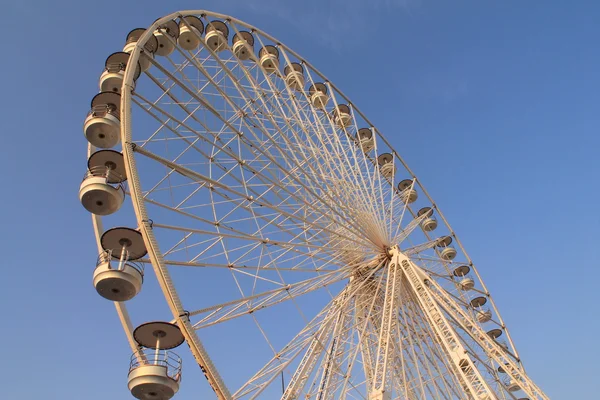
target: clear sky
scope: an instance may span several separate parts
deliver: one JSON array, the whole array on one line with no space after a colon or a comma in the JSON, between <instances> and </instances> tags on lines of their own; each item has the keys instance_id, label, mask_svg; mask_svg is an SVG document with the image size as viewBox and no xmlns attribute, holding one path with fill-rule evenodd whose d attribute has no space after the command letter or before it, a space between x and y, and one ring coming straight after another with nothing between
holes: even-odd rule
<instances>
[{"instance_id":1,"label":"clear sky","mask_svg":"<svg viewBox=\"0 0 600 400\"><path fill-rule=\"evenodd\" d=\"M112 306L96 295L91 284L96 251L89 215L78 202L77 190L85 169L86 145L81 126L107 55L122 48L125 36L132 28L147 26L159 16L181 9L204 9L227 13L260 27L300 53L345 92L392 142L441 207L477 265L515 339L529 374L553 399L591 399L599 396L598 298L600 235L598 210L600 129L600 3L592 0L464 1L421 0L183 1L125 1L111 2L18 0L3 3L2 75L1 119L3 188L0 212L2 249L1 336L3 345L0 378L3 399L127 399L126 376L130 352ZM187 364L180 399L200 398L197 393L210 393L198 368Z\"/></svg>"}]
</instances>

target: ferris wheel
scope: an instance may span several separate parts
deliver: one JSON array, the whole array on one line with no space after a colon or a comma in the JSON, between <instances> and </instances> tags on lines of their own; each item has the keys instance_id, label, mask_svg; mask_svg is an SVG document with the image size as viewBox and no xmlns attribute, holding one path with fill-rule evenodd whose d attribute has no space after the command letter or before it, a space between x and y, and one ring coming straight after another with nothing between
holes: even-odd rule
<instances>
[{"instance_id":1,"label":"ferris wheel","mask_svg":"<svg viewBox=\"0 0 600 400\"><path fill-rule=\"evenodd\" d=\"M128 380L131 395L139 399L170 399L179 391L182 375L189 379L205 377L219 399L549 399L527 375L513 341L479 273L437 205L385 137L336 86L293 50L255 27L231 17L206 11L181 11L156 20L150 27L131 30L123 50L109 56L83 127L89 144L87 170L79 191L82 204L92 214L99 254L92 282L99 295L113 301L132 351ZM186 363L185 371L177 347L186 342L199 369ZM147 305L161 301L172 313L156 313Z\"/></svg>"}]
</instances>

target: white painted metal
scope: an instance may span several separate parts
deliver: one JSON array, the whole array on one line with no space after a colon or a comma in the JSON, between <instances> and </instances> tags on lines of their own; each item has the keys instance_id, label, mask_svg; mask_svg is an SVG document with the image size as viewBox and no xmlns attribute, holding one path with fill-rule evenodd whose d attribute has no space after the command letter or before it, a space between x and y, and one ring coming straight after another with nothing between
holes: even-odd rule
<instances>
[{"instance_id":1,"label":"white painted metal","mask_svg":"<svg viewBox=\"0 0 600 400\"><path fill-rule=\"evenodd\" d=\"M331 82L297 54L267 34L232 17L203 11L175 13L158 20L130 46L132 62L139 60L158 27L177 21L183 32L182 16L197 16L207 28L204 38L190 29L199 40L198 50L189 53L175 38L167 38L174 48L169 58L148 59L151 65L133 93L134 70L126 69L121 102L121 139L132 203L150 262L173 317L218 399L286 398L325 399L506 399L513 398L506 383L498 379L497 367L504 364L524 392L533 399L547 398L526 376L502 319L472 263L441 212L408 167L375 127L364 141L357 127L374 126ZM273 351L271 360L248 373L249 379L232 395L226 386L227 364L217 370L195 330L232 327L245 321L254 325ZM170 271L178 267L193 283L200 271L230 271L240 296L203 306L182 303ZM281 349L270 340L274 324L262 324L258 314L293 303L306 325ZM456 248L429 236L432 215L417 215L412 204L436 209L437 231L455 240ZM306 313L308 297L330 291L332 300L317 312ZM511 343L504 347L478 325L493 320ZM230 51L226 39L230 33L238 38L250 31L256 47L235 39ZM131 329L125 308L118 309L131 345ZM326 97L316 98L310 88L325 81ZM472 299L475 284L486 296ZM397 186L394 176L408 177L406 184ZM137 355L139 365L149 362L147 355ZM213 281L227 293L228 282ZM262 49L246 58L239 51L252 51ZM488 300L492 310L480 308ZM288 383L277 390L283 376Z\"/></svg>"}]
</instances>

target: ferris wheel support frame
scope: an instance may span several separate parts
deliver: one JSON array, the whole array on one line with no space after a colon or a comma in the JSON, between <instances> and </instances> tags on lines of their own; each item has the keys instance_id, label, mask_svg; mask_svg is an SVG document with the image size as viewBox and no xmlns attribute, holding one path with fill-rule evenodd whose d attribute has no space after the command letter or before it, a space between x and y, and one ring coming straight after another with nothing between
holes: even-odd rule
<instances>
[{"instance_id":1,"label":"ferris wheel support frame","mask_svg":"<svg viewBox=\"0 0 600 400\"><path fill-rule=\"evenodd\" d=\"M457 354L452 359L470 391L478 398L487 394L489 399L496 399L494 393L480 374L467 352L458 339L450 322L443 314L442 309L457 323L485 350L486 354L502 367L510 377L518 380L522 390L533 399L549 400L548 396L543 393L524 372L521 366L505 355L499 344L489 337L483 329L476 324L465 326L464 321L469 321L470 317L443 289L420 268L399 251L397 247L393 247L391 251L392 255L392 262L400 265L405 273L409 283L417 297L422 308L429 318L432 326L436 329L446 348L447 354ZM469 368L464 368L464 364L460 365L461 357L469 363ZM466 369L474 374L468 374L462 370Z\"/></svg>"}]
</instances>

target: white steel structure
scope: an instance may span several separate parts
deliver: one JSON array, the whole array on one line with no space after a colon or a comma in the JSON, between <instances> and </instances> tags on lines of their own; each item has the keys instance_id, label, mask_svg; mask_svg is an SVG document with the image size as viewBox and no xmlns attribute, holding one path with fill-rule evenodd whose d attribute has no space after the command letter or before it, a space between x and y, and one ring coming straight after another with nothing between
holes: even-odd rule
<instances>
[{"instance_id":1,"label":"white steel structure","mask_svg":"<svg viewBox=\"0 0 600 400\"><path fill-rule=\"evenodd\" d=\"M166 399L176 396L182 371L180 358L167 351L185 340L218 399L548 399L525 372L510 335L479 273L435 202L388 141L342 92L304 59L268 34L232 17L204 11L184 11L165 16L147 28L130 32L124 51L110 55L83 129L90 144L88 170L80 189L81 202L92 215L100 254L93 281L98 293L114 303L134 353L129 380L132 394L139 399ZM172 322L149 322L133 330L126 305L134 306L144 294L144 264L146 273L153 272L172 314ZM212 331L232 346L228 357L215 346L204 346L200 338ZM183 373L191 376L199 372L188 365Z\"/></svg>"}]
</instances>

